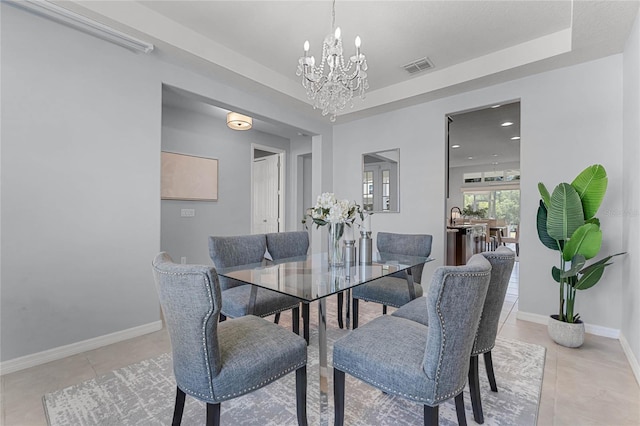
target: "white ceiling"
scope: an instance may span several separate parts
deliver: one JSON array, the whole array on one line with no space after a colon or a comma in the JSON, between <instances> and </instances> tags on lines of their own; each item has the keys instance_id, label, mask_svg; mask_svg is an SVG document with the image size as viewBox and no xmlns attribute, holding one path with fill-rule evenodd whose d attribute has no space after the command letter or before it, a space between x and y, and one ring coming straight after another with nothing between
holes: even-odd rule
<instances>
[{"instance_id":1,"label":"white ceiling","mask_svg":"<svg viewBox=\"0 0 640 426\"><path fill-rule=\"evenodd\" d=\"M338 117L337 124L386 111L622 52L640 5L640 1L576 1L564 0L542 1L384 1L336 0L336 24L341 27L346 56L354 54L353 40L357 34L362 38L362 52L367 56L370 89L365 100L355 99L353 108ZM57 1L57 3L155 44L154 56L191 66L229 82L241 83L245 89L290 105L316 119L329 120L312 108L295 73L304 41L309 39L312 54L319 56L322 39L331 31L331 0L315 1L185 1L97 1ZM433 69L412 75L403 70L402 65L427 56L434 65ZM273 128L265 131L286 136L300 130L279 127L278 123L266 123Z\"/></svg>"},{"instance_id":2,"label":"white ceiling","mask_svg":"<svg viewBox=\"0 0 640 426\"><path fill-rule=\"evenodd\" d=\"M480 109L451 115L451 121L449 125L449 167L459 167L492 164L498 169L498 165L506 163L520 163L520 140L514 140L510 138L520 136L520 102L514 102L506 104L495 105ZM507 122L514 123L509 126L501 126ZM459 148L450 148L455 145L459 145Z\"/></svg>"},{"instance_id":3,"label":"white ceiling","mask_svg":"<svg viewBox=\"0 0 640 426\"><path fill-rule=\"evenodd\" d=\"M352 42L357 34L362 38L362 52L368 56L370 89L365 100L356 99L354 108L338 118L338 123L383 111L551 69L598 58L621 52L638 10L639 1L450 1L373 1L337 0L336 5L336 24L341 27L346 53L353 54ZM295 73L304 40L310 40L312 54L319 55L320 42L331 30L331 1L99 1L59 1L63 5L112 25L154 43L157 49L153 54L168 58L181 54L181 60L190 60L202 70L242 81L261 91L267 90L281 101L290 103L316 117L320 114L312 109ZM435 64L433 69L414 75L407 74L401 66L426 56Z\"/></svg>"}]
</instances>

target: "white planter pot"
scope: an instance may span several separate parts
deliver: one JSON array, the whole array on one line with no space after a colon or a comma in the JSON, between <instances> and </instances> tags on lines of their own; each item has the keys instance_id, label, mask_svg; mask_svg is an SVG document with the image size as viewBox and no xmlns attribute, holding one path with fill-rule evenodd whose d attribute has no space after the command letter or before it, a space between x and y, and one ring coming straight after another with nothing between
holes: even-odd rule
<instances>
[{"instance_id":1,"label":"white planter pot","mask_svg":"<svg viewBox=\"0 0 640 426\"><path fill-rule=\"evenodd\" d=\"M550 337L557 343L565 347L574 348L580 347L584 342L585 329L583 321L576 323L569 323L557 320L558 315L551 315L548 324L548 332Z\"/></svg>"}]
</instances>

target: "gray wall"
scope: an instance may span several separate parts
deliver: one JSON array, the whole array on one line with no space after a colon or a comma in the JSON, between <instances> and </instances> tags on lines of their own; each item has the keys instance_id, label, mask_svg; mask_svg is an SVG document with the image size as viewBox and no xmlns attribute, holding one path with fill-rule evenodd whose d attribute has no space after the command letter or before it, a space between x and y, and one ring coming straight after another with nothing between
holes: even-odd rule
<instances>
[{"instance_id":1,"label":"gray wall","mask_svg":"<svg viewBox=\"0 0 640 426\"><path fill-rule=\"evenodd\" d=\"M640 17L637 17L630 36L625 47L623 64L624 78L623 82L624 122L623 162L624 172L623 190L624 198L622 214L624 231L623 236L623 247L628 253L623 260L624 266L622 285L622 332L635 356L636 361L640 360L640 208L640 180L638 169L640 162ZM635 370L636 376L640 381L640 370Z\"/></svg>"},{"instance_id":2,"label":"gray wall","mask_svg":"<svg viewBox=\"0 0 640 426\"><path fill-rule=\"evenodd\" d=\"M604 233L603 254L622 251L623 218L605 214L607 210L622 209L622 55L615 55L600 60L537 75L376 116L335 126L334 137L334 181L342 183L337 190L343 198L358 198L360 188L360 154L367 152L400 147L400 214L374 214L372 222L373 231L422 232L434 234L432 254L437 260L429 264L430 271L444 262L445 197L445 156L446 114L516 99L521 101L521 231L520 291L519 310L547 316L557 310L557 288L550 275L551 266L557 262L556 254L545 248L538 240L535 228L535 219L539 197L536 184L541 180L548 185L572 179L585 167L594 163L602 163L609 173L609 187L600 215ZM578 295L577 308L587 323L618 329L622 328L622 264L608 269L600 285Z\"/></svg>"},{"instance_id":3,"label":"gray wall","mask_svg":"<svg viewBox=\"0 0 640 426\"><path fill-rule=\"evenodd\" d=\"M2 3L2 10L2 294L2 330L1 359L6 360L159 320L159 311L149 265L159 245L159 158L161 89L157 79L147 78L153 73L150 59L87 36L79 37L77 32L17 10ZM78 58L88 59L80 67Z\"/></svg>"},{"instance_id":4,"label":"gray wall","mask_svg":"<svg viewBox=\"0 0 640 426\"><path fill-rule=\"evenodd\" d=\"M2 154L0 165L2 187L1 220L1 361L6 361L159 321L159 309L150 266L151 259L160 249L160 167L162 104L161 93L163 83L212 99L266 119L284 122L317 136L330 152L332 129L325 119L312 120L263 96L236 89L215 75L194 73L159 60L157 54L136 54L107 42L15 8L2 1L1 10L2 66L1 84ZM325 177L330 175L330 162L317 165ZM227 180L221 183L223 197L231 183Z\"/></svg>"},{"instance_id":5,"label":"gray wall","mask_svg":"<svg viewBox=\"0 0 640 426\"><path fill-rule=\"evenodd\" d=\"M178 263L183 256L187 258L187 263L204 264L211 264L208 249L208 235L224 236L247 234L251 233L251 149L253 143L284 150L289 157L290 140L253 130L246 131L235 131L228 128L225 121L184 109L180 109L164 106L162 110L162 150L219 159L218 202L163 200L161 213L161 249L168 252ZM183 208L195 209L195 217L180 217ZM294 197L288 196L287 205L293 202Z\"/></svg>"}]
</instances>

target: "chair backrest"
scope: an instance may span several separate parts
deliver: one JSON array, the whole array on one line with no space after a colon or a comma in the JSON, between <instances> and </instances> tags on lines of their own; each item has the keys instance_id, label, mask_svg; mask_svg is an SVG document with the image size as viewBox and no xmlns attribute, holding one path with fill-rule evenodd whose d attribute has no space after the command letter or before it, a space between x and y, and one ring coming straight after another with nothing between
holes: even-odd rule
<instances>
[{"instance_id":1,"label":"chair backrest","mask_svg":"<svg viewBox=\"0 0 640 426\"><path fill-rule=\"evenodd\" d=\"M432 235L424 234L399 234L395 233L379 232L376 239L377 250L384 259L384 254L399 254L403 255L427 257L431 254ZM421 264L412 268L413 281L420 284L424 264Z\"/></svg>"},{"instance_id":2,"label":"chair backrest","mask_svg":"<svg viewBox=\"0 0 640 426\"><path fill-rule=\"evenodd\" d=\"M425 354L423 360L423 369L427 377L428 389L428 401L431 406L451 398L461 392L466 384L471 352L491 275L491 265L482 255L478 254L471 257L465 266L443 266L435 270L427 296L428 328Z\"/></svg>"},{"instance_id":3,"label":"chair backrest","mask_svg":"<svg viewBox=\"0 0 640 426\"><path fill-rule=\"evenodd\" d=\"M157 291L170 338L173 356L173 367L177 385L186 393L204 395L213 399L212 378L218 375L222 362L218 341L217 327L222 300L216 269L207 266L175 264L167 253L161 252L154 258L152 265Z\"/></svg>"},{"instance_id":4,"label":"chair backrest","mask_svg":"<svg viewBox=\"0 0 640 426\"><path fill-rule=\"evenodd\" d=\"M266 239L267 249L274 261L282 259L306 255L309 247L309 234L305 231L291 231L293 232L270 233L266 234Z\"/></svg>"},{"instance_id":5,"label":"chair backrest","mask_svg":"<svg viewBox=\"0 0 640 426\"><path fill-rule=\"evenodd\" d=\"M265 234L249 235L224 237L212 236L209 237L209 253L215 267L218 268L225 268L249 264L262 262L266 251L266 238ZM236 280L224 277L220 277L220 285L222 290L224 290L244 284Z\"/></svg>"},{"instance_id":6,"label":"chair backrest","mask_svg":"<svg viewBox=\"0 0 640 426\"><path fill-rule=\"evenodd\" d=\"M484 353L491 350L494 346L499 324L499 319L504 301L515 259L515 253L510 249L506 247L499 247L496 251L492 251L481 253L489 262L492 266L491 277L474 345L472 352L475 355Z\"/></svg>"}]
</instances>

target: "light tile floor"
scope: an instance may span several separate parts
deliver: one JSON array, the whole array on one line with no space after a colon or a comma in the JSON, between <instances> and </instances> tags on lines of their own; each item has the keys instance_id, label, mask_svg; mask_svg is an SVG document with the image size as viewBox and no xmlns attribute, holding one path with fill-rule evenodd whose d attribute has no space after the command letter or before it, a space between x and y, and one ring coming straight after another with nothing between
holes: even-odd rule
<instances>
[{"instance_id":1,"label":"light tile floor","mask_svg":"<svg viewBox=\"0 0 640 426\"><path fill-rule=\"evenodd\" d=\"M544 345L547 349L538 425L606 425L611 426L640 425L640 390L618 340L587 335L585 343L580 349L568 349L557 345L551 341L547 334L546 326L515 319L518 306L518 262L516 264L502 312L499 334L504 337ZM45 393L69 386L171 350L166 331L157 332L76 355L1 377L1 424L8 426L38 426L47 424L41 399ZM380 304L360 303L361 323L382 313ZM337 327L335 296L327 299L329 327ZM282 326L290 327L290 315L283 313L281 321ZM317 314L312 303L311 316L313 322L317 321ZM474 425L473 418L468 418L469 425Z\"/></svg>"}]
</instances>

